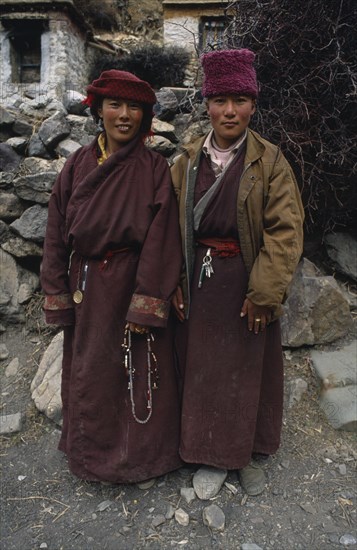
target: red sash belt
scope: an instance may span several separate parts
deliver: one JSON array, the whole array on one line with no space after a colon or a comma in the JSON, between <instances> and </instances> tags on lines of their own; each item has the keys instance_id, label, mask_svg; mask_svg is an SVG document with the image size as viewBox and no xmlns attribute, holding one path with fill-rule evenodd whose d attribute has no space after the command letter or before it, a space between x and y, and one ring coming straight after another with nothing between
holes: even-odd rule
<instances>
[{"instance_id":1,"label":"red sash belt","mask_svg":"<svg viewBox=\"0 0 357 550\"><path fill-rule=\"evenodd\" d=\"M238 255L241 251L239 243L236 239L232 238L228 238L222 239L211 237L213 238L201 238L196 240L197 244L211 249L211 256L218 256L223 258L228 257L234 257Z\"/></svg>"},{"instance_id":2,"label":"red sash belt","mask_svg":"<svg viewBox=\"0 0 357 550\"><path fill-rule=\"evenodd\" d=\"M111 250L108 250L101 261L99 265L99 270L103 270L107 267L108 263L114 255L127 251L131 248L127 247L123 247L123 248Z\"/></svg>"}]
</instances>

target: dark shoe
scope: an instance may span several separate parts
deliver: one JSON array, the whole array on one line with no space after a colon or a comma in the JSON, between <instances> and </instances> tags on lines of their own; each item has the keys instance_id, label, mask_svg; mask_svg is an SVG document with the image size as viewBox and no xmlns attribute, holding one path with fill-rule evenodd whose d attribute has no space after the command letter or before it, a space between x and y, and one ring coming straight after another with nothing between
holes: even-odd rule
<instances>
[{"instance_id":1,"label":"dark shoe","mask_svg":"<svg viewBox=\"0 0 357 550\"><path fill-rule=\"evenodd\" d=\"M252 459L257 462L263 462L263 463L269 460L270 456L269 454L257 453L252 453Z\"/></svg>"},{"instance_id":2,"label":"dark shoe","mask_svg":"<svg viewBox=\"0 0 357 550\"><path fill-rule=\"evenodd\" d=\"M238 471L240 483L243 490L250 496L256 496L260 494L264 491L265 487L266 480L264 472L259 466L251 462L249 465L243 468Z\"/></svg>"}]
</instances>

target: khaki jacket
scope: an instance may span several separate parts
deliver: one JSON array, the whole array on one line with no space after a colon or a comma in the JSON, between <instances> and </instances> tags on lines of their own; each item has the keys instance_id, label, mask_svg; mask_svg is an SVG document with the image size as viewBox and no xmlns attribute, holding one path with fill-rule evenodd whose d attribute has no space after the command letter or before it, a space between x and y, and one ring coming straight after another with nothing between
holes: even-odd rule
<instances>
[{"instance_id":1,"label":"khaki jacket","mask_svg":"<svg viewBox=\"0 0 357 550\"><path fill-rule=\"evenodd\" d=\"M272 144L253 131L248 129L247 146L243 172L240 183L237 200L237 220L242 257L249 275L247 296L253 303L271 308L274 317L278 317L282 312L281 304L285 297L286 291L301 255L303 243L303 226L304 213L298 186L291 167L278 147ZM191 212L187 207L187 198L195 184L203 144L206 135L188 146L171 168L174 187L179 202L181 231L186 263L186 271L182 278L182 282L186 313L188 315L190 298L189 281L192 274L192 264L194 255L193 222Z\"/></svg>"}]
</instances>

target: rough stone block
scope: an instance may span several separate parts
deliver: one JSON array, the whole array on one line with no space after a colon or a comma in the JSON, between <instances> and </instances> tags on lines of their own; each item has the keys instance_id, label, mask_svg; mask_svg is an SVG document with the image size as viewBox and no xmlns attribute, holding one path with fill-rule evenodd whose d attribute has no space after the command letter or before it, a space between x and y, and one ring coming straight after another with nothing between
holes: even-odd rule
<instances>
[{"instance_id":1,"label":"rough stone block","mask_svg":"<svg viewBox=\"0 0 357 550\"><path fill-rule=\"evenodd\" d=\"M342 429L348 431L357 431L357 385L351 385L343 388L333 388L323 392L321 396L320 403L322 409L331 425L336 429Z\"/></svg>"},{"instance_id":2,"label":"rough stone block","mask_svg":"<svg viewBox=\"0 0 357 550\"><path fill-rule=\"evenodd\" d=\"M312 362L317 375L321 380L325 389L328 389L334 387L340 387L357 384L357 370L356 366L357 352L357 342L355 339L354 341L338 350L329 351L311 350L311 356Z\"/></svg>"},{"instance_id":3,"label":"rough stone block","mask_svg":"<svg viewBox=\"0 0 357 550\"><path fill-rule=\"evenodd\" d=\"M52 420L61 425L62 406L61 395L61 377L62 367L63 345L63 332L59 332L52 340L49 346L46 350L42 358L36 374L31 384L31 394L37 408Z\"/></svg>"},{"instance_id":4,"label":"rough stone block","mask_svg":"<svg viewBox=\"0 0 357 550\"><path fill-rule=\"evenodd\" d=\"M322 276L316 266L305 258L299 265L293 279L285 306L285 313L281 320L282 340L283 345L290 347L299 347L303 345L312 345L329 343L346 335L353 325L348 302L333 277L329 276Z\"/></svg>"},{"instance_id":5,"label":"rough stone block","mask_svg":"<svg viewBox=\"0 0 357 550\"><path fill-rule=\"evenodd\" d=\"M324 241L328 255L334 263L336 270L345 275L357 281L357 240L350 235L345 233L337 233L335 234L331 233L325 236Z\"/></svg>"}]
</instances>

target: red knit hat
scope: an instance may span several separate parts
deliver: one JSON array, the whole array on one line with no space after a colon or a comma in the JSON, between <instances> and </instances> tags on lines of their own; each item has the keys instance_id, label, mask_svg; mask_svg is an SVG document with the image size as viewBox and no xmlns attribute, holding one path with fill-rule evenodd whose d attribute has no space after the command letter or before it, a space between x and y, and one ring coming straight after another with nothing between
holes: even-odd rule
<instances>
[{"instance_id":1,"label":"red knit hat","mask_svg":"<svg viewBox=\"0 0 357 550\"><path fill-rule=\"evenodd\" d=\"M87 97L83 102L91 107L96 96L127 99L135 101L153 106L157 100L154 92L150 86L146 81L141 80L130 72L123 71L112 69L101 73L100 77L92 82L87 88Z\"/></svg>"},{"instance_id":2,"label":"red knit hat","mask_svg":"<svg viewBox=\"0 0 357 550\"><path fill-rule=\"evenodd\" d=\"M221 50L210 52L201 56L201 62L204 72L204 79L202 89L202 93L204 97L210 97L222 94L242 94L257 98L258 94L258 87L256 73L253 64L256 55L251 51L247 49L238 49L236 50Z\"/></svg>"}]
</instances>

